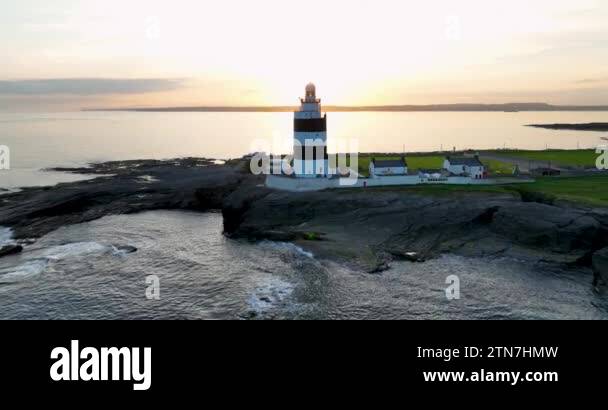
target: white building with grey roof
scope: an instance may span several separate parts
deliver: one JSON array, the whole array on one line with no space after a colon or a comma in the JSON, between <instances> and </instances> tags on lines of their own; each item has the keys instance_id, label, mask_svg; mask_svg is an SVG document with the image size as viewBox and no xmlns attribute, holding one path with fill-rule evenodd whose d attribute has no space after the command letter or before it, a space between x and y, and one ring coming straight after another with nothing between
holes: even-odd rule
<instances>
[{"instance_id":1,"label":"white building with grey roof","mask_svg":"<svg viewBox=\"0 0 608 410\"><path fill-rule=\"evenodd\" d=\"M370 177L374 178L382 176L403 176L408 174L408 166L405 157L400 158L402 159L390 160L378 160L374 158L370 161L369 169L369 173Z\"/></svg>"},{"instance_id":2,"label":"white building with grey roof","mask_svg":"<svg viewBox=\"0 0 608 410\"><path fill-rule=\"evenodd\" d=\"M480 161L479 156L475 155L474 157L459 157L449 156L445 158L444 165L444 169L450 172L450 174L458 176L468 176L473 179L485 179L488 175L485 165Z\"/></svg>"}]
</instances>

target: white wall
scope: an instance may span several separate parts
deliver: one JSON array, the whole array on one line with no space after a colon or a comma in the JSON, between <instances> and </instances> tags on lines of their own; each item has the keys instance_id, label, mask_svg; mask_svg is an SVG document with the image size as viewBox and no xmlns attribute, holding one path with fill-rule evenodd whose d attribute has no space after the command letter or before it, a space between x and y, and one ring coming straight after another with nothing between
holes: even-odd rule
<instances>
[{"instance_id":1,"label":"white wall","mask_svg":"<svg viewBox=\"0 0 608 410\"><path fill-rule=\"evenodd\" d=\"M483 178L485 170L485 167L481 166L478 166L474 167L468 167L468 172L474 179L477 175L477 178Z\"/></svg>"},{"instance_id":2,"label":"white wall","mask_svg":"<svg viewBox=\"0 0 608 410\"><path fill-rule=\"evenodd\" d=\"M323 177L328 174L329 168L328 160L309 160L303 161L294 159L294 167L293 165L294 172L297 177L308 178Z\"/></svg>"},{"instance_id":3,"label":"white wall","mask_svg":"<svg viewBox=\"0 0 608 410\"><path fill-rule=\"evenodd\" d=\"M473 167L469 166L457 165L453 165L446 159L444 162L444 169L448 170L451 173L455 175L461 175L465 173L470 174L474 179L476 175L479 178L483 178L485 170L485 166L475 166Z\"/></svg>"},{"instance_id":4,"label":"white wall","mask_svg":"<svg viewBox=\"0 0 608 410\"><path fill-rule=\"evenodd\" d=\"M267 175L266 187L282 190L293 191L315 191L327 189L348 188L357 188L386 186L417 185L421 183L421 178L417 175L413 176L409 175L403 176L381 176L374 178L358 178L355 184L346 184L347 179L344 179L345 185L341 185L339 177L330 179L326 178L307 179L283 177L284 176Z\"/></svg>"},{"instance_id":5,"label":"white wall","mask_svg":"<svg viewBox=\"0 0 608 410\"><path fill-rule=\"evenodd\" d=\"M525 180L513 178L489 179L473 179L469 177L449 177L443 181L428 181L417 176L418 175L377 177L372 179L363 178L359 178L354 185L340 185L340 178L319 178L313 179L291 178L282 176L268 175L266 182L267 187L280 190L296 192L315 191L328 189L351 188L377 187L384 186L406 186L430 184L445 185L499 185L504 184L531 183L535 180Z\"/></svg>"},{"instance_id":6,"label":"white wall","mask_svg":"<svg viewBox=\"0 0 608 410\"><path fill-rule=\"evenodd\" d=\"M466 166L458 165L449 165L446 169L451 173L457 175L461 175L468 172Z\"/></svg>"},{"instance_id":7,"label":"white wall","mask_svg":"<svg viewBox=\"0 0 608 410\"><path fill-rule=\"evenodd\" d=\"M403 175L407 175L408 171L407 167L384 168L376 168L373 163L370 163L370 175L375 176L380 176L399 175L399 176Z\"/></svg>"}]
</instances>

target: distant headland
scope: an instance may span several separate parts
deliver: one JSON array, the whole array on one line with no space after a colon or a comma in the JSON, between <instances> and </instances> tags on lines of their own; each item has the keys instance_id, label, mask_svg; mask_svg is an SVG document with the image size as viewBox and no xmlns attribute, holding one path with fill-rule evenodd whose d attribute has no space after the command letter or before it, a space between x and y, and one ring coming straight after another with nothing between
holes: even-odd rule
<instances>
[{"instance_id":1,"label":"distant headland","mask_svg":"<svg viewBox=\"0 0 608 410\"><path fill-rule=\"evenodd\" d=\"M542 103L508 103L506 104L447 104L425 105L390 105L368 106L335 106L329 105L322 107L325 112L494 112L547 111L608 111L608 106L561 106ZM294 106L187 106L183 107L142 107L120 108L87 108L82 111L107 111L148 112L292 112L298 109Z\"/></svg>"},{"instance_id":2,"label":"distant headland","mask_svg":"<svg viewBox=\"0 0 608 410\"><path fill-rule=\"evenodd\" d=\"M608 123L584 123L580 124L532 124L527 126L531 127L542 128L546 129L559 130L566 130L587 131L604 132L608 132Z\"/></svg>"}]
</instances>

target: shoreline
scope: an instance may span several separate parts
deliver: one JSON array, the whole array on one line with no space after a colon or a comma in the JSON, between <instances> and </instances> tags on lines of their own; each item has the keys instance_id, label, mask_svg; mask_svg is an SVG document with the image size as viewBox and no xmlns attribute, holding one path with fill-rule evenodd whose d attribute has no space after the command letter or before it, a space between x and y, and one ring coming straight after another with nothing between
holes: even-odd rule
<instances>
[{"instance_id":1,"label":"shoreline","mask_svg":"<svg viewBox=\"0 0 608 410\"><path fill-rule=\"evenodd\" d=\"M556 123L554 124L530 124L525 126L529 127L546 129L555 130L570 130L577 131L600 132L608 132L608 123L582 123L578 124Z\"/></svg>"},{"instance_id":2,"label":"shoreline","mask_svg":"<svg viewBox=\"0 0 608 410\"><path fill-rule=\"evenodd\" d=\"M376 274L389 268L392 261L401 260L421 262L446 254L483 257L509 256L532 262L545 261L591 269L594 254L608 246L608 209L559 201L549 202L541 195L524 195L518 191L500 192L392 187L295 193L272 190L264 187L264 177L250 175L245 158L217 165L214 160L201 158L170 160L119 161L97 164L84 168L58 168L64 172L99 174L98 178L42 188L26 188L20 192L3 195L0 204L0 225L12 229L15 240L24 242L27 252L27 244L61 227L95 220L108 215L131 214L155 210L181 210L222 213L225 236L253 241L269 240L292 243L323 258L345 262Z\"/></svg>"}]
</instances>

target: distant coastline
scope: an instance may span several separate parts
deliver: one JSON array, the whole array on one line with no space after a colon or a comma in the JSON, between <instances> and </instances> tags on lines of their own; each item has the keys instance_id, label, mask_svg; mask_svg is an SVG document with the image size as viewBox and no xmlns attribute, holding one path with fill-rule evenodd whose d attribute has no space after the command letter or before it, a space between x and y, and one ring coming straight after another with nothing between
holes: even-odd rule
<instances>
[{"instance_id":1,"label":"distant coastline","mask_svg":"<svg viewBox=\"0 0 608 410\"><path fill-rule=\"evenodd\" d=\"M531 127L540 128L555 130L568 130L585 131L604 132L608 132L608 123L584 123L582 124L531 124L527 126Z\"/></svg>"},{"instance_id":2,"label":"distant coastline","mask_svg":"<svg viewBox=\"0 0 608 410\"><path fill-rule=\"evenodd\" d=\"M324 106L323 110L327 112L503 112L514 113L522 111L532 112L537 111L608 111L608 106L561 106L542 103L508 103L506 104L448 104L426 105L393 105L371 106ZM82 111L145 112L292 112L298 108L293 106L187 106L185 107L142 107L120 108L87 108Z\"/></svg>"}]
</instances>

